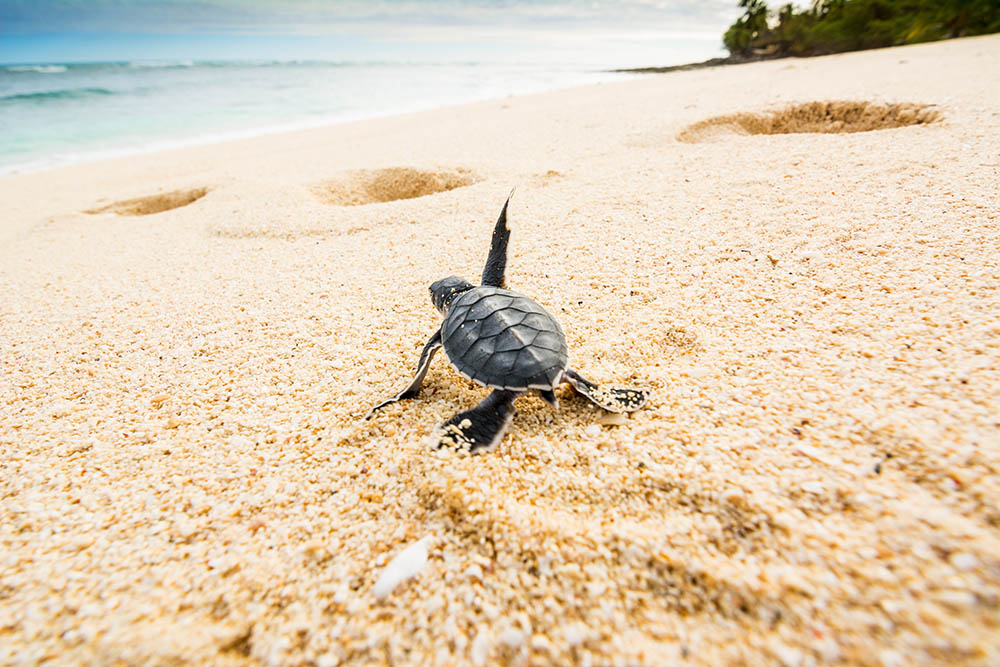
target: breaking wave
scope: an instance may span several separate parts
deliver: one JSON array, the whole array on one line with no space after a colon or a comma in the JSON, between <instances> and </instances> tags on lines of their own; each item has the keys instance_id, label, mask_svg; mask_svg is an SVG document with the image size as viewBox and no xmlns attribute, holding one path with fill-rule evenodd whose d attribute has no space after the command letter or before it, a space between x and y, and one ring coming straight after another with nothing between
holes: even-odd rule
<instances>
[{"instance_id":1,"label":"breaking wave","mask_svg":"<svg viewBox=\"0 0 1000 667\"><path fill-rule=\"evenodd\" d=\"M86 87L84 88L77 88L14 94L0 97L0 101L5 102L41 102L49 100L72 100L96 96L106 96L115 94L113 91L106 88L94 87Z\"/></svg>"}]
</instances>

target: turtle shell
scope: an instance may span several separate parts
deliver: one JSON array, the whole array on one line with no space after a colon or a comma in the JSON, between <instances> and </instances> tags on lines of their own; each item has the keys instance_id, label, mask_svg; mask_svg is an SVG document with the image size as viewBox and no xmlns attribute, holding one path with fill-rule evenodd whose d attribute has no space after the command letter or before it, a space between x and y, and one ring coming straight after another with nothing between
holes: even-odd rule
<instances>
[{"instance_id":1,"label":"turtle shell","mask_svg":"<svg viewBox=\"0 0 1000 667\"><path fill-rule=\"evenodd\" d=\"M443 347L451 362L461 374L483 385L506 390L551 389L559 382L568 362L568 353L564 334L558 322L535 301L519 293L493 286L478 286L460 295L452 303L441 329Z\"/></svg>"}]
</instances>

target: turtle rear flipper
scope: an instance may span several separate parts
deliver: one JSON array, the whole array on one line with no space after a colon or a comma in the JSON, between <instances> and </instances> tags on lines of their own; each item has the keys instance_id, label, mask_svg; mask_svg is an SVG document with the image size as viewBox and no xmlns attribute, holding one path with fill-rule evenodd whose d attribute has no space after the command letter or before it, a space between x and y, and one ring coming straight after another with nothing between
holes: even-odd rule
<instances>
[{"instance_id":1,"label":"turtle rear flipper","mask_svg":"<svg viewBox=\"0 0 1000 667\"><path fill-rule=\"evenodd\" d=\"M437 350L442 346L442 342L440 328L431 337L423 348L418 364L416 375L409 385L404 389L371 409L365 417L366 420L371 418L377 410L400 400L414 397L418 394L428 370L432 359Z\"/></svg>"},{"instance_id":2,"label":"turtle rear flipper","mask_svg":"<svg viewBox=\"0 0 1000 667\"><path fill-rule=\"evenodd\" d=\"M442 435L438 443L438 447L448 447L475 452L495 446L502 438L514 414L513 402L522 392L495 390L474 408L456 415L441 425Z\"/></svg>"},{"instance_id":3,"label":"turtle rear flipper","mask_svg":"<svg viewBox=\"0 0 1000 667\"><path fill-rule=\"evenodd\" d=\"M550 405L554 407L558 407L558 401L553 390L551 389L543 389L538 391L540 397L544 400Z\"/></svg>"},{"instance_id":4,"label":"turtle rear flipper","mask_svg":"<svg viewBox=\"0 0 1000 667\"><path fill-rule=\"evenodd\" d=\"M618 413L635 411L643 407L648 399L648 391L624 388L604 387L590 381L572 369L567 369L564 374L563 379L571 384L576 391L601 408L610 412Z\"/></svg>"}]
</instances>

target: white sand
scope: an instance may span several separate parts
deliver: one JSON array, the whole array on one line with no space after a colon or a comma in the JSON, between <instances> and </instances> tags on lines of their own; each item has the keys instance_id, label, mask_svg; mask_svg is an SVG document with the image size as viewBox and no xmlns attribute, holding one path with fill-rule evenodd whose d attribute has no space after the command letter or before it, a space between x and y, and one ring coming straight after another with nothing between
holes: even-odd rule
<instances>
[{"instance_id":1,"label":"white sand","mask_svg":"<svg viewBox=\"0 0 1000 667\"><path fill-rule=\"evenodd\" d=\"M685 656L689 664L999 664L1000 646L1000 36L898 49L671 74L0 179L0 663L131 664L671 664ZM440 321L426 293L431 281L449 274L479 275L499 206L513 185L510 282L561 318L575 364L596 381L650 388L650 404L621 426L600 425L601 413L563 389L558 412L534 397L522 398L508 436L493 452L471 458L427 447L433 427L486 394L457 375L439 354L419 399L389 407L368 423L357 416L410 379L421 345ZM751 135L731 124L678 142L684 128L713 117L829 100L934 105L939 122L871 132ZM384 566L406 547L429 535L429 563L380 602L372 592ZM457 185L464 186L419 198L363 204ZM842 130L848 104L825 127Z\"/></svg>"}]
</instances>

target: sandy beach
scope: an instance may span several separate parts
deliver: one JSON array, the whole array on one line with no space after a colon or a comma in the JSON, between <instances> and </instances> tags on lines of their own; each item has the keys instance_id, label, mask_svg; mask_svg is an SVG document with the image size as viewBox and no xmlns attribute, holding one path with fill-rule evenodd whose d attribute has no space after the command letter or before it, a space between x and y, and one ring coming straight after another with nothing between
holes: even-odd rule
<instances>
[{"instance_id":1,"label":"sandy beach","mask_svg":"<svg viewBox=\"0 0 1000 667\"><path fill-rule=\"evenodd\" d=\"M989 665L1000 659L1000 36L876 51L673 73L0 178L0 664L437 665ZM430 282L451 274L477 279L500 206L513 186L508 286L536 298L566 330L572 363L597 382L649 389L649 405L620 423L561 387L559 409L525 396L503 442L478 457L431 448L436 425L487 395L437 356L418 399L394 404L365 422L366 410L410 381L422 346L441 321L428 296ZM390 560L422 539L427 564L383 596L373 589Z\"/></svg>"}]
</instances>

